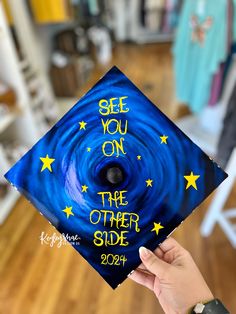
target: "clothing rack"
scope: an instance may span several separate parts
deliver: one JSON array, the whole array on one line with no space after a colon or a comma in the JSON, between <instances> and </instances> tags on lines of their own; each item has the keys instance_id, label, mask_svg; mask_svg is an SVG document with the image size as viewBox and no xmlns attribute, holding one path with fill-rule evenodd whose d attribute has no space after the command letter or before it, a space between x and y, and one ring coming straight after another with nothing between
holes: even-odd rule
<instances>
[{"instance_id":1,"label":"clothing rack","mask_svg":"<svg viewBox=\"0 0 236 314\"><path fill-rule=\"evenodd\" d=\"M220 8L215 9L215 4L214 0L190 0L183 3L182 11L180 16L179 25L173 49L174 59L174 69L176 80L176 94L179 101L188 105L193 114L182 119L177 122L180 128L201 147L209 154L214 157L216 155L217 145L222 128L225 112L235 84L236 76L235 52L236 48L234 43L236 40L236 18L233 14L236 8L236 0L230 0L220 3ZM215 35L219 33L219 37Z\"/></svg>"},{"instance_id":2,"label":"clothing rack","mask_svg":"<svg viewBox=\"0 0 236 314\"><path fill-rule=\"evenodd\" d=\"M234 57L233 63L229 72L222 94L221 98L217 105L212 107L205 107L201 113L197 115L189 115L176 121L176 123L183 132L184 132L198 145L208 154L214 158L216 156L218 140L222 129L222 124L226 109L236 81L236 57Z\"/></svg>"},{"instance_id":3,"label":"clothing rack","mask_svg":"<svg viewBox=\"0 0 236 314\"><path fill-rule=\"evenodd\" d=\"M148 0L144 1L140 0L120 0L112 2L113 8L114 20L113 27L115 35L117 41L124 41L131 40L139 44L159 42L168 42L173 40L177 23L182 0L171 0L165 1L161 0L157 1L157 0L152 1ZM165 7L168 3L174 6L169 12ZM171 23L171 16L171 14L173 18Z\"/></svg>"},{"instance_id":4,"label":"clothing rack","mask_svg":"<svg viewBox=\"0 0 236 314\"><path fill-rule=\"evenodd\" d=\"M224 168L226 163L226 171L229 176L216 191L200 229L202 236L208 237L212 232L215 225L219 224L232 245L236 249L236 224L232 222L236 217L236 208L225 209L225 205L230 194L235 185L236 173L235 120L234 103L236 84L236 13L236 0L230 0L219 3L219 7L215 10L215 0L190 0L184 2L184 6L180 21L180 27L177 33L177 39L173 50L175 58L174 63L176 77L177 93L179 100L188 104L193 114L178 120L177 124L188 136ZM217 88L217 97L213 97ZM194 58L194 64L190 63ZM224 146L220 151L221 145Z\"/></svg>"}]
</instances>

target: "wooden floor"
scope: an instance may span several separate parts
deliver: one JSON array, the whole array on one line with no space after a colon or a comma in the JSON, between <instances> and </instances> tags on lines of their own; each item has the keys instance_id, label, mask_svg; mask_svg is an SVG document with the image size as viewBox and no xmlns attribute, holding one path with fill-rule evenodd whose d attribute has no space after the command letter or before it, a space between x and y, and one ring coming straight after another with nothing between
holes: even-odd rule
<instances>
[{"instance_id":1,"label":"wooden floor","mask_svg":"<svg viewBox=\"0 0 236 314\"><path fill-rule=\"evenodd\" d=\"M55 314L157 314L162 312L156 299L151 292L128 279L114 292L101 278L80 256L70 245L59 248L41 245L39 238L42 231L51 235L56 231L25 199L21 198L3 226L0 226L0 314ZM222 231L217 226L213 234L207 239L200 238L199 227L210 200L208 199L200 208L196 210L174 234L175 238L190 251L200 268L215 296L221 298L232 313L236 313L236 251L231 246ZM171 55L169 51L169 46L127 46L123 45L115 48L114 62L122 70L155 102L170 116L176 110L172 107L174 97L171 64ZM90 83L95 81L105 70L100 68L94 74L91 78ZM229 206L235 206L236 192L235 190L229 201Z\"/></svg>"},{"instance_id":2,"label":"wooden floor","mask_svg":"<svg viewBox=\"0 0 236 314\"><path fill-rule=\"evenodd\" d=\"M79 96L81 96L106 73L105 72L115 65L126 74L141 91L149 97L151 101L155 104L166 114L171 117L175 117L176 111L174 91L171 48L169 44L155 45L146 45L120 44L114 47L114 55L112 61L106 66L97 66L89 81L79 93Z\"/></svg>"}]
</instances>

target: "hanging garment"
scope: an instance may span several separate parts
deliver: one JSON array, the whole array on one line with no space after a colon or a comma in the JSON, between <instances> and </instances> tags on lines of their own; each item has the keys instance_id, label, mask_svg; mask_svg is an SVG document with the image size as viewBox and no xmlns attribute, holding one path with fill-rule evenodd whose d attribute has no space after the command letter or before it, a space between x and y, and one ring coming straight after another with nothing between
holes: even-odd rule
<instances>
[{"instance_id":1,"label":"hanging garment","mask_svg":"<svg viewBox=\"0 0 236 314\"><path fill-rule=\"evenodd\" d=\"M174 67L176 83L176 91L177 97L180 101L188 104L193 112L199 112L207 104L209 99L213 75L217 72L220 63L226 59L227 53L227 2L224 0L218 0L216 5L214 0L189 0L184 2L183 8L180 19L175 43L173 48L174 60Z\"/></svg>"},{"instance_id":2,"label":"hanging garment","mask_svg":"<svg viewBox=\"0 0 236 314\"><path fill-rule=\"evenodd\" d=\"M100 12L99 5L97 0L88 0L88 4L89 10L91 15L94 16L98 15Z\"/></svg>"},{"instance_id":3,"label":"hanging garment","mask_svg":"<svg viewBox=\"0 0 236 314\"><path fill-rule=\"evenodd\" d=\"M148 11L145 16L145 24L146 26L149 30L158 32L160 29L161 24L162 12L159 10L151 10L153 11Z\"/></svg>"},{"instance_id":4,"label":"hanging garment","mask_svg":"<svg viewBox=\"0 0 236 314\"><path fill-rule=\"evenodd\" d=\"M234 15L236 14L236 0L231 0L229 1L228 14L228 22L229 26L228 37L228 45L229 53L226 60L225 64L225 68L223 76L221 89L223 92L224 86L224 84L229 71L232 64L232 61L233 57L236 53L236 15L234 19Z\"/></svg>"},{"instance_id":5,"label":"hanging garment","mask_svg":"<svg viewBox=\"0 0 236 314\"><path fill-rule=\"evenodd\" d=\"M166 33L170 32L177 26L178 18L178 5L180 1L181 0L166 0L165 7L165 12L163 22L162 30Z\"/></svg>"},{"instance_id":6,"label":"hanging garment","mask_svg":"<svg viewBox=\"0 0 236 314\"><path fill-rule=\"evenodd\" d=\"M78 22L79 25L87 29L90 25L90 18L91 18L88 1L86 0L72 0L72 2L74 5L75 17Z\"/></svg>"},{"instance_id":7,"label":"hanging garment","mask_svg":"<svg viewBox=\"0 0 236 314\"><path fill-rule=\"evenodd\" d=\"M233 21L233 40L236 41L236 18L234 18ZM233 0L233 11L235 15L236 12L236 0Z\"/></svg>"},{"instance_id":8,"label":"hanging garment","mask_svg":"<svg viewBox=\"0 0 236 314\"><path fill-rule=\"evenodd\" d=\"M234 40L234 35L233 31L234 23L234 5L233 0L228 0L227 17L227 25L228 29L227 34L227 47L228 53L230 53L231 47L231 45Z\"/></svg>"},{"instance_id":9,"label":"hanging garment","mask_svg":"<svg viewBox=\"0 0 236 314\"><path fill-rule=\"evenodd\" d=\"M140 9L140 22L143 27L145 27L145 0L141 0Z\"/></svg>"},{"instance_id":10,"label":"hanging garment","mask_svg":"<svg viewBox=\"0 0 236 314\"><path fill-rule=\"evenodd\" d=\"M165 0L145 0L145 9L148 10L161 10L165 8Z\"/></svg>"},{"instance_id":11,"label":"hanging garment","mask_svg":"<svg viewBox=\"0 0 236 314\"><path fill-rule=\"evenodd\" d=\"M221 89L221 91L223 91L225 86L226 80L232 65L234 57L236 54L236 42L233 42L231 46L230 52L227 58L225 63L225 67L224 71L222 84Z\"/></svg>"},{"instance_id":12,"label":"hanging garment","mask_svg":"<svg viewBox=\"0 0 236 314\"><path fill-rule=\"evenodd\" d=\"M216 160L223 169L226 165L233 150L236 146L236 84L235 84L227 109L226 114L224 120L224 124L222 132L219 140Z\"/></svg>"},{"instance_id":13,"label":"hanging garment","mask_svg":"<svg viewBox=\"0 0 236 314\"><path fill-rule=\"evenodd\" d=\"M145 25L152 31L159 31L160 29L161 24L162 20L163 11L165 7L165 0L146 0L145 3Z\"/></svg>"},{"instance_id":14,"label":"hanging garment","mask_svg":"<svg viewBox=\"0 0 236 314\"><path fill-rule=\"evenodd\" d=\"M221 63L216 74L214 75L212 83L210 97L208 102L210 106L213 106L217 104L219 100L221 95L224 78L225 69L226 65L226 62L222 63ZM231 52L231 46L233 39L233 2L232 0L228 0L227 15L227 30L228 28L227 35L227 50L228 56Z\"/></svg>"},{"instance_id":15,"label":"hanging garment","mask_svg":"<svg viewBox=\"0 0 236 314\"><path fill-rule=\"evenodd\" d=\"M212 106L216 105L219 100L221 92L221 88L223 80L224 71L225 67L225 63L221 63L219 67L218 71L214 76L212 81L212 85L211 89L210 96L208 103L211 107Z\"/></svg>"}]
</instances>

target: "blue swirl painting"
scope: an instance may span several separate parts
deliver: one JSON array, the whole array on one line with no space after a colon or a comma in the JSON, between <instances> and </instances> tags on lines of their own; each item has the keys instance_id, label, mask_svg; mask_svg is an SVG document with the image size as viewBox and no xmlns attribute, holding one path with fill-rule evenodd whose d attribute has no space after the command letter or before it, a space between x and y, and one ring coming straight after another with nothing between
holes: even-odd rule
<instances>
[{"instance_id":1,"label":"blue swirl painting","mask_svg":"<svg viewBox=\"0 0 236 314\"><path fill-rule=\"evenodd\" d=\"M4 176L14 186L62 233L71 237L71 245L95 268L111 287L115 288L126 279L128 274L140 264L138 247L145 246L153 251L228 175L196 145L147 98L117 67L113 67L92 89L77 102L71 110L62 117Z\"/></svg>"}]
</instances>

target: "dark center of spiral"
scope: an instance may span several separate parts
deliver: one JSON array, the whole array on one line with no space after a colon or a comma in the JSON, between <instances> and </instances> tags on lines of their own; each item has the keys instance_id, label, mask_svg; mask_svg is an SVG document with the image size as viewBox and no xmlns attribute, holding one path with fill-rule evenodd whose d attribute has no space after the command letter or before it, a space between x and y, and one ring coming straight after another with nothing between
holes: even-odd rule
<instances>
[{"instance_id":1,"label":"dark center of spiral","mask_svg":"<svg viewBox=\"0 0 236 314\"><path fill-rule=\"evenodd\" d=\"M110 163L108 164L100 170L99 176L102 183L103 184L113 186L115 187L121 184L125 179L125 171L124 171L122 166L117 163Z\"/></svg>"},{"instance_id":2,"label":"dark center of spiral","mask_svg":"<svg viewBox=\"0 0 236 314\"><path fill-rule=\"evenodd\" d=\"M123 173L121 169L119 167L115 166L115 167L108 168L106 171L106 178L109 183L116 185L122 182L123 180Z\"/></svg>"}]
</instances>

